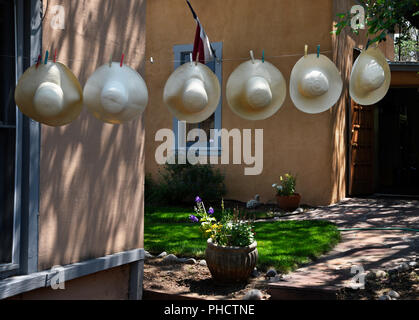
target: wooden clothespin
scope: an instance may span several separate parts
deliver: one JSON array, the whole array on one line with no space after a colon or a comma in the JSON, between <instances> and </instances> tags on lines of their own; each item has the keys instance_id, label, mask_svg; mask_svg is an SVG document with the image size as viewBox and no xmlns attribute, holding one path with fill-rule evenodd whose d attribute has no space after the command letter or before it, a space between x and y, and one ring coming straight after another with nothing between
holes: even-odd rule
<instances>
[{"instance_id":1,"label":"wooden clothespin","mask_svg":"<svg viewBox=\"0 0 419 320\"><path fill-rule=\"evenodd\" d=\"M197 66L199 61L199 57L200 55L198 50L197 55L195 62L196 67Z\"/></svg>"},{"instance_id":2,"label":"wooden clothespin","mask_svg":"<svg viewBox=\"0 0 419 320\"><path fill-rule=\"evenodd\" d=\"M46 65L48 62L49 55L49 51L47 49L45 56L44 64Z\"/></svg>"},{"instance_id":3,"label":"wooden clothespin","mask_svg":"<svg viewBox=\"0 0 419 320\"><path fill-rule=\"evenodd\" d=\"M305 45L304 53L305 52L304 54L306 58L308 54L308 45Z\"/></svg>"},{"instance_id":4,"label":"wooden clothespin","mask_svg":"<svg viewBox=\"0 0 419 320\"><path fill-rule=\"evenodd\" d=\"M251 59L253 64L255 64L255 60L253 50L250 50L250 53L249 51Z\"/></svg>"},{"instance_id":5,"label":"wooden clothespin","mask_svg":"<svg viewBox=\"0 0 419 320\"><path fill-rule=\"evenodd\" d=\"M369 50L368 49L371 43L371 41L372 40L368 39L365 50Z\"/></svg>"},{"instance_id":6,"label":"wooden clothespin","mask_svg":"<svg viewBox=\"0 0 419 320\"><path fill-rule=\"evenodd\" d=\"M42 52L38 57L37 64L36 62L36 67L37 69L40 64L42 59Z\"/></svg>"}]
</instances>

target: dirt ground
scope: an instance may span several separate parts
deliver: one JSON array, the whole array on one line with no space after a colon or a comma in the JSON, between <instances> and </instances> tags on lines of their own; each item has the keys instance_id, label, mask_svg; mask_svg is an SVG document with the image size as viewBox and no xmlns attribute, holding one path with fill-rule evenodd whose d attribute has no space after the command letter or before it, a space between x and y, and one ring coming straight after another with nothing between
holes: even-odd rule
<instances>
[{"instance_id":1,"label":"dirt ground","mask_svg":"<svg viewBox=\"0 0 419 320\"><path fill-rule=\"evenodd\" d=\"M338 295L338 299L345 300L377 300L382 296L387 294L392 290L397 292L400 296L397 300L419 300L419 269L396 273L398 274L387 276L381 279L366 279L365 290L355 290L347 288L340 291Z\"/></svg>"},{"instance_id":2,"label":"dirt ground","mask_svg":"<svg viewBox=\"0 0 419 320\"><path fill-rule=\"evenodd\" d=\"M163 263L161 259L153 259L145 261L144 274L144 291L150 290L161 292L168 294L175 294L195 298L210 300L242 300L248 291L253 289L257 289L261 291L267 301L270 297L267 292L267 287L268 281L263 274L257 278L251 278L248 284L221 285L213 282L211 275L207 267L197 264L193 265L181 264L174 264L168 265Z\"/></svg>"},{"instance_id":3,"label":"dirt ground","mask_svg":"<svg viewBox=\"0 0 419 320\"><path fill-rule=\"evenodd\" d=\"M225 285L221 285L214 282L207 267L197 264L193 265L181 264L167 264L163 263L162 259L152 259L145 262L144 277L144 290L169 294L198 299L211 300L242 300L246 294L253 289L257 289L262 292L264 300L269 300L270 296L267 291L269 279L265 278L263 272L258 278L251 278L247 284ZM365 290L355 290L347 288L340 290L337 294L337 299L342 300L376 300L393 290L397 292L400 296L397 300L419 300L419 269L417 269L386 276L381 279L366 279Z\"/></svg>"}]
</instances>

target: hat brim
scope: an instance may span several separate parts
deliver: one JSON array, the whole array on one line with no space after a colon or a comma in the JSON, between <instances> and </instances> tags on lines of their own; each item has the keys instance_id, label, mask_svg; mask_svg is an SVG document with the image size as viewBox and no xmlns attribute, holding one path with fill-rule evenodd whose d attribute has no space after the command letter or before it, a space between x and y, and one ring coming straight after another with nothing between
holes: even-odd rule
<instances>
[{"instance_id":1,"label":"hat brim","mask_svg":"<svg viewBox=\"0 0 419 320\"><path fill-rule=\"evenodd\" d=\"M113 62L111 66L107 64L100 67L90 76L84 88L84 103L88 111L96 118L104 122L112 124L121 124L135 119L141 115L145 109L148 103L148 90L145 82L139 73L127 65L121 67L119 63ZM116 81L124 85L127 91L128 101L123 109L117 113L111 113L105 110L101 101L102 90L108 81Z\"/></svg>"},{"instance_id":2,"label":"hat brim","mask_svg":"<svg viewBox=\"0 0 419 320\"><path fill-rule=\"evenodd\" d=\"M388 91L390 87L391 83L391 73L389 65L385 57L381 51L378 47L371 47L362 52L355 62L351 73L350 86L349 90L351 98L357 103L361 105L372 105L378 102L384 98ZM371 60L375 60L383 68L385 76L385 80L381 87L373 91L366 92L362 88L359 81L359 77L362 71L365 67Z\"/></svg>"},{"instance_id":3,"label":"hat brim","mask_svg":"<svg viewBox=\"0 0 419 320\"><path fill-rule=\"evenodd\" d=\"M188 62L177 68L171 75L167 81L164 90L163 99L165 104L169 110L178 120L187 122L188 123L199 123L208 119L217 109L221 95L221 89L219 81L216 75L206 66L200 63L190 63ZM194 77L203 81L208 98L208 102L205 108L198 112L192 112L186 108L185 108L182 97L183 92L186 81Z\"/></svg>"},{"instance_id":4,"label":"hat brim","mask_svg":"<svg viewBox=\"0 0 419 320\"><path fill-rule=\"evenodd\" d=\"M282 74L275 66L268 62L263 62L260 60L254 60L256 62L248 61L238 66L230 76L227 83L226 91L227 101L232 111L237 115L247 120L264 120L274 115L282 106L286 98L287 92L287 86L286 81ZM250 105L246 97L246 82L253 77L262 77L269 83L272 95L272 101L268 106L261 108L255 108Z\"/></svg>"},{"instance_id":5,"label":"hat brim","mask_svg":"<svg viewBox=\"0 0 419 320\"><path fill-rule=\"evenodd\" d=\"M81 112L83 107L83 96L82 89L78 80L69 68L60 63L48 62L50 63L35 65L26 70L18 82L15 92L15 103L23 114L36 121L43 124L54 127L66 125L77 119ZM52 116L43 116L36 111L34 104L34 96L39 86L45 82L50 82L56 84L61 87L64 95L63 108L59 114ZM55 68L51 73L51 68Z\"/></svg>"},{"instance_id":6,"label":"hat brim","mask_svg":"<svg viewBox=\"0 0 419 320\"><path fill-rule=\"evenodd\" d=\"M321 54L318 58L316 54L311 54L301 58L296 64L291 72L290 85L290 96L296 108L303 112L311 114L315 114L324 112L328 110L336 104L340 97L343 89L343 82L339 71L333 62L327 57ZM316 97L307 97L301 94L299 90L299 83L308 70L314 70L312 69L320 70L327 77L329 84L329 90L323 95Z\"/></svg>"}]
</instances>

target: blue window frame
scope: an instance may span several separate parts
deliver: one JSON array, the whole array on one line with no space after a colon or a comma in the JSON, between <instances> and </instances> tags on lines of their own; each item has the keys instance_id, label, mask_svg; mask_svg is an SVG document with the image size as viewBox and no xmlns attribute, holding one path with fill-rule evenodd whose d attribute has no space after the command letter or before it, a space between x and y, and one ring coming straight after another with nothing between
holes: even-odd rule
<instances>
[{"instance_id":1,"label":"blue window frame","mask_svg":"<svg viewBox=\"0 0 419 320\"><path fill-rule=\"evenodd\" d=\"M186 146L179 146L179 137L185 136L189 131L196 128L203 129L207 134L207 142L203 145L198 145L197 151L200 156L219 156L221 153L221 140L220 136L216 142L211 135L211 130L216 129L221 130L222 126L222 100L221 98L219 104L214 114L208 119L198 124L190 124L182 123L174 117L173 120L173 130L175 134L175 144L174 148L176 153L181 152L186 152L190 149L192 145L197 146L196 142L187 142ZM173 47L174 55L174 68L176 69L183 64L190 61L190 54L193 50L193 44L189 44L187 45L177 45ZM222 85L222 63L217 60L222 60L222 42L211 43L215 51L217 59L214 61L210 61L207 65L216 75Z\"/></svg>"},{"instance_id":2,"label":"blue window frame","mask_svg":"<svg viewBox=\"0 0 419 320\"><path fill-rule=\"evenodd\" d=\"M41 0L15 0L13 1L1 1L0 20L4 32L0 36L1 68L5 71L1 76L2 87L0 91L0 280L16 274L28 274L38 271L38 230L39 196L40 124L27 118L19 111L14 102L14 91L17 80L38 56L41 51L41 44L42 24L41 17L42 5Z\"/></svg>"}]
</instances>

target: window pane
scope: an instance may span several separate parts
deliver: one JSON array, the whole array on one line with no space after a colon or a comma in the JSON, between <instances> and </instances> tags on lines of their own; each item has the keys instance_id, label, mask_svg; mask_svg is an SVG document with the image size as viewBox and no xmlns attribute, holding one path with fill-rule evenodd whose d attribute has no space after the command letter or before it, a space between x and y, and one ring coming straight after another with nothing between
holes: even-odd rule
<instances>
[{"instance_id":1,"label":"window pane","mask_svg":"<svg viewBox=\"0 0 419 320\"><path fill-rule=\"evenodd\" d=\"M15 50L14 27L14 18L13 1L7 0L0 0L0 48L0 125L15 125L15 116L16 108L14 103L15 75Z\"/></svg>"},{"instance_id":2,"label":"window pane","mask_svg":"<svg viewBox=\"0 0 419 320\"><path fill-rule=\"evenodd\" d=\"M207 139L207 143L211 139L210 130L215 128L215 113L214 113L206 120L200 123L196 124L190 124L188 123L186 128L188 133L189 132L193 129L198 128L203 129L206 133ZM181 55L181 64L183 64L190 61L190 56L191 52L182 52ZM215 61L212 61L206 64L214 73L215 71ZM193 143L193 142L189 142L188 145L194 144Z\"/></svg>"},{"instance_id":3,"label":"window pane","mask_svg":"<svg viewBox=\"0 0 419 320\"><path fill-rule=\"evenodd\" d=\"M2 151L0 158L0 264L5 263L10 263L12 250L13 237L14 185L14 173L15 151L15 129L0 129L0 144Z\"/></svg>"},{"instance_id":4,"label":"window pane","mask_svg":"<svg viewBox=\"0 0 419 320\"><path fill-rule=\"evenodd\" d=\"M14 103L15 74L14 23L13 1L0 0L0 85L0 184L0 264L12 262L13 228L14 206L14 185L15 157L15 137L16 131L14 127L16 123L16 109Z\"/></svg>"}]
</instances>

